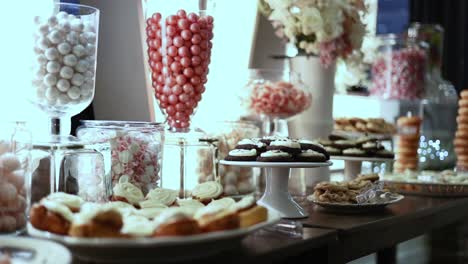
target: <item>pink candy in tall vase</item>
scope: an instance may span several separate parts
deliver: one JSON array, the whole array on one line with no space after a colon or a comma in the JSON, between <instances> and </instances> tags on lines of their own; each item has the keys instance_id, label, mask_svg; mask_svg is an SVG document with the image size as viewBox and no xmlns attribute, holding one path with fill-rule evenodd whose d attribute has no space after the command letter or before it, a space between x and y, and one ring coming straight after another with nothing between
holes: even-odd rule
<instances>
[{"instance_id":1,"label":"pink candy in tall vase","mask_svg":"<svg viewBox=\"0 0 468 264\"><path fill-rule=\"evenodd\" d=\"M211 55L214 21L213 16L207 14L205 1L154 1L148 0L146 4L146 30L147 52L152 84L157 101L162 111L166 117L166 121L172 131L183 132L188 131L191 118L205 90Z\"/></svg>"}]
</instances>

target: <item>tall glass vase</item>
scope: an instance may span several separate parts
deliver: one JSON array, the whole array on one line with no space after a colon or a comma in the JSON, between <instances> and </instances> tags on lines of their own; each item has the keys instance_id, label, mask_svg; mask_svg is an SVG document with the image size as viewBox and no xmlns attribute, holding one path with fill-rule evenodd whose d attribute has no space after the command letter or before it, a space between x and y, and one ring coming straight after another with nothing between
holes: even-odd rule
<instances>
[{"instance_id":1,"label":"tall glass vase","mask_svg":"<svg viewBox=\"0 0 468 264\"><path fill-rule=\"evenodd\" d=\"M327 68L322 65L319 58L315 56L297 56L289 59L289 63L290 69L300 74L303 78L304 83L309 87L312 94L313 100L311 107L289 123L289 129L291 137L313 139L324 138L328 138L333 129L333 99L335 88L334 82L336 67L334 63ZM289 186L295 186L295 190L291 192L305 197L306 189L314 186L318 182L330 179L330 172L328 167L323 168L309 169L292 169L291 173L292 178Z\"/></svg>"}]
</instances>

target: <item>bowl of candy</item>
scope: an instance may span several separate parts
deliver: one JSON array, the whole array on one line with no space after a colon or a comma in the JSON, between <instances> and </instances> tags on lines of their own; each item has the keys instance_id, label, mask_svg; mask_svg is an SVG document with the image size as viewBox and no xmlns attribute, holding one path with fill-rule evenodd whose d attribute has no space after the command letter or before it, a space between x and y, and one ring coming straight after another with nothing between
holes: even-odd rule
<instances>
[{"instance_id":1,"label":"bowl of candy","mask_svg":"<svg viewBox=\"0 0 468 264\"><path fill-rule=\"evenodd\" d=\"M303 83L299 74L292 71L287 71L271 69L250 69L248 74L248 80L241 94L241 103L243 107L249 114L258 116L262 119L263 123L264 132L269 135L278 135L278 123L282 120L288 120L300 114L309 108L312 102L312 96L307 86Z\"/></svg>"}]
</instances>

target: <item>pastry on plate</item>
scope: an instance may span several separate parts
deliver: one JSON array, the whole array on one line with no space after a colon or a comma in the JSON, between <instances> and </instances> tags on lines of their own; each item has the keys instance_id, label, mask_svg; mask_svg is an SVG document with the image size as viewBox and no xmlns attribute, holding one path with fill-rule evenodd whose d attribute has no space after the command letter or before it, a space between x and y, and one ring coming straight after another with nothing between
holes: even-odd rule
<instances>
[{"instance_id":1,"label":"pastry on plate","mask_svg":"<svg viewBox=\"0 0 468 264\"><path fill-rule=\"evenodd\" d=\"M73 212L66 206L58 202L50 200L42 199L40 203L33 205L30 211L30 215L29 220L32 226L39 230L48 231L52 233L63 235L67 235L74 220Z\"/></svg>"},{"instance_id":2,"label":"pastry on plate","mask_svg":"<svg viewBox=\"0 0 468 264\"><path fill-rule=\"evenodd\" d=\"M113 194L111 198L112 201L120 201L128 203L133 205L138 208L140 202L144 200L144 196L142 192L138 187L134 185L129 182L128 176L121 176L118 183L113 187Z\"/></svg>"},{"instance_id":3,"label":"pastry on plate","mask_svg":"<svg viewBox=\"0 0 468 264\"><path fill-rule=\"evenodd\" d=\"M204 204L207 204L211 202L211 200L219 198L222 194L223 193L223 189L222 185L218 182L214 181L206 181L208 182L201 183L195 186L192 191L192 198L197 200Z\"/></svg>"},{"instance_id":4,"label":"pastry on plate","mask_svg":"<svg viewBox=\"0 0 468 264\"><path fill-rule=\"evenodd\" d=\"M206 206L220 206L226 208L228 208L236 203L236 202L233 198L227 197L225 197L220 199L214 200L213 200Z\"/></svg>"},{"instance_id":5,"label":"pastry on plate","mask_svg":"<svg viewBox=\"0 0 468 264\"><path fill-rule=\"evenodd\" d=\"M169 206L174 205L178 195L178 191L169 189L161 188L156 188L150 191L149 191L147 195L146 196L145 201L140 202L140 207L143 203L143 206L150 207L151 204L155 205L160 204L164 204L162 205ZM145 205L146 202L148 206Z\"/></svg>"},{"instance_id":6,"label":"pastry on plate","mask_svg":"<svg viewBox=\"0 0 468 264\"><path fill-rule=\"evenodd\" d=\"M208 232L221 231L235 229L239 228L240 225L239 218L236 212L227 208L225 208L219 205L213 206L207 206L198 210L194 217L198 222L199 225L202 232Z\"/></svg>"},{"instance_id":7,"label":"pastry on plate","mask_svg":"<svg viewBox=\"0 0 468 264\"><path fill-rule=\"evenodd\" d=\"M102 237L100 238L109 237L107 238L116 237L126 237L120 231L123 226L123 218L120 212L116 209L107 207L105 204L85 203L82 207L80 212L75 216L74 221L70 229L69 234L70 236L79 237Z\"/></svg>"},{"instance_id":8,"label":"pastry on plate","mask_svg":"<svg viewBox=\"0 0 468 264\"><path fill-rule=\"evenodd\" d=\"M231 206L230 209L236 211L238 215L239 221L239 226L242 228L248 227L266 221L268 217L268 212L266 208L261 206L257 205L254 196L246 196L236 203Z\"/></svg>"},{"instance_id":9,"label":"pastry on plate","mask_svg":"<svg viewBox=\"0 0 468 264\"><path fill-rule=\"evenodd\" d=\"M225 158L225 160L230 161L255 161L258 153L256 149L248 149L250 150L244 149L236 149L229 151L228 155Z\"/></svg>"},{"instance_id":10,"label":"pastry on plate","mask_svg":"<svg viewBox=\"0 0 468 264\"><path fill-rule=\"evenodd\" d=\"M147 217L136 215L132 215L124 217L123 222L123 226L121 230L122 235L132 237L148 237L152 235L154 231L155 223L147 218Z\"/></svg>"},{"instance_id":11,"label":"pastry on plate","mask_svg":"<svg viewBox=\"0 0 468 264\"><path fill-rule=\"evenodd\" d=\"M82 198L76 195L69 194L62 192L57 192L50 194L44 199L57 202L66 206L74 213L80 211L80 208L84 201Z\"/></svg>"},{"instance_id":12,"label":"pastry on plate","mask_svg":"<svg viewBox=\"0 0 468 264\"><path fill-rule=\"evenodd\" d=\"M201 231L197 221L192 217L182 210L178 208L169 208L156 217L154 221L155 228L152 236L158 237L163 236L181 236L192 235L201 233Z\"/></svg>"}]
</instances>

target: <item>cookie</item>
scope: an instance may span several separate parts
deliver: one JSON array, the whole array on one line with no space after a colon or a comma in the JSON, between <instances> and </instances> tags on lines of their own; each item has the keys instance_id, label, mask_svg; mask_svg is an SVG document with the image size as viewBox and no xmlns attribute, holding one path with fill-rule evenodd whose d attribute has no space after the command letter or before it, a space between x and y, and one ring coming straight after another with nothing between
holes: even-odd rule
<instances>
[{"instance_id":1,"label":"cookie","mask_svg":"<svg viewBox=\"0 0 468 264\"><path fill-rule=\"evenodd\" d=\"M358 177L354 180L361 181L369 181L373 182L378 181L380 177L379 176L377 173L372 173L368 174L362 174L358 175Z\"/></svg>"},{"instance_id":2,"label":"cookie","mask_svg":"<svg viewBox=\"0 0 468 264\"><path fill-rule=\"evenodd\" d=\"M348 138L344 136L337 134L332 133L332 134L329 135L328 139L332 141L339 140L347 140Z\"/></svg>"},{"instance_id":3,"label":"cookie","mask_svg":"<svg viewBox=\"0 0 468 264\"><path fill-rule=\"evenodd\" d=\"M332 146L339 149L345 149L352 148L357 146L356 142L352 140L336 140L338 141L334 141Z\"/></svg>"},{"instance_id":4,"label":"cookie","mask_svg":"<svg viewBox=\"0 0 468 264\"><path fill-rule=\"evenodd\" d=\"M379 142L366 142L361 145L361 148L365 151L371 154L374 154L376 151L384 149L383 148Z\"/></svg>"},{"instance_id":5,"label":"cookie","mask_svg":"<svg viewBox=\"0 0 468 264\"><path fill-rule=\"evenodd\" d=\"M311 149L306 149L308 150L304 150L300 153L295 156L295 161L302 162L325 162L327 159L327 157L322 153L315 151Z\"/></svg>"},{"instance_id":6,"label":"cookie","mask_svg":"<svg viewBox=\"0 0 468 264\"><path fill-rule=\"evenodd\" d=\"M330 146L331 146L333 145L333 141L325 139L319 139L318 142L319 143L325 147Z\"/></svg>"},{"instance_id":7,"label":"cookie","mask_svg":"<svg viewBox=\"0 0 468 264\"><path fill-rule=\"evenodd\" d=\"M299 142L287 139L287 140L282 139L280 140L271 141L271 142L269 146L267 146L267 150L278 150L292 154L296 154L301 153L301 146Z\"/></svg>"},{"instance_id":8,"label":"cookie","mask_svg":"<svg viewBox=\"0 0 468 264\"><path fill-rule=\"evenodd\" d=\"M246 150L255 149L259 153L266 151L266 144L262 142L253 140L254 139L243 139L237 143L236 149L248 149Z\"/></svg>"},{"instance_id":9,"label":"cookie","mask_svg":"<svg viewBox=\"0 0 468 264\"><path fill-rule=\"evenodd\" d=\"M293 157L290 153L279 150L268 150L268 151L261 153L259 157L258 156L257 161L262 162L289 162L293 161Z\"/></svg>"},{"instance_id":10,"label":"cookie","mask_svg":"<svg viewBox=\"0 0 468 264\"><path fill-rule=\"evenodd\" d=\"M321 182L315 185L314 190L319 190L328 191L326 190L333 191L345 191L347 190L347 186L344 184L336 182Z\"/></svg>"},{"instance_id":11,"label":"cookie","mask_svg":"<svg viewBox=\"0 0 468 264\"><path fill-rule=\"evenodd\" d=\"M303 139L298 141L300 145L302 150L313 150L322 154L326 157L327 161L330 157L330 155L329 154L324 147L324 146L316 142L308 140Z\"/></svg>"},{"instance_id":12,"label":"cookie","mask_svg":"<svg viewBox=\"0 0 468 264\"><path fill-rule=\"evenodd\" d=\"M229 152L227 157L225 157L225 160L230 161L255 161L257 158L257 151L254 149L247 150L245 149L234 149Z\"/></svg>"},{"instance_id":13,"label":"cookie","mask_svg":"<svg viewBox=\"0 0 468 264\"><path fill-rule=\"evenodd\" d=\"M329 146L326 146L324 147L328 154L332 156L342 155L340 154L342 154L342 150L340 150L340 149Z\"/></svg>"},{"instance_id":14,"label":"cookie","mask_svg":"<svg viewBox=\"0 0 468 264\"><path fill-rule=\"evenodd\" d=\"M357 157L361 157L366 156L366 152L364 150L357 148L347 148L342 151L342 154L345 156Z\"/></svg>"},{"instance_id":15,"label":"cookie","mask_svg":"<svg viewBox=\"0 0 468 264\"><path fill-rule=\"evenodd\" d=\"M395 154L391 151L384 149L380 149L382 150L378 150L375 152L375 156L377 157L388 158L392 158L392 160L395 156Z\"/></svg>"}]
</instances>

